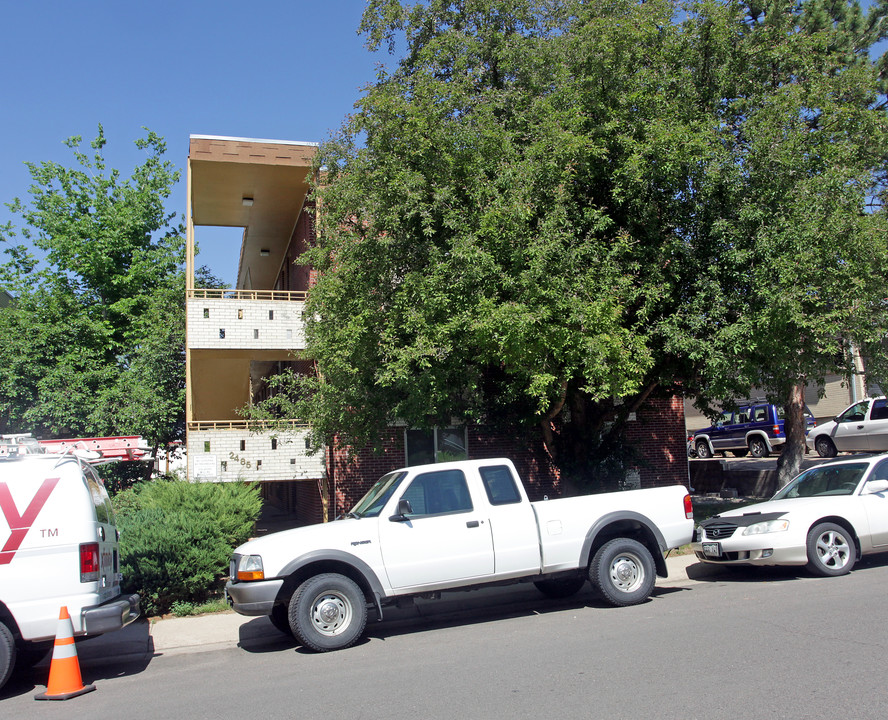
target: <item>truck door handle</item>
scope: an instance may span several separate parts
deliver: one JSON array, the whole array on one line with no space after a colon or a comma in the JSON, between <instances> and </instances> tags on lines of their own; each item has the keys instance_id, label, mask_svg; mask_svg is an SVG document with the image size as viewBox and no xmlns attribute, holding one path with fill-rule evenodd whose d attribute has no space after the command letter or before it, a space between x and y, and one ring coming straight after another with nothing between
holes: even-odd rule
<instances>
[{"instance_id":1,"label":"truck door handle","mask_svg":"<svg viewBox=\"0 0 888 720\"><path fill-rule=\"evenodd\" d=\"M466 524L467 528L474 528L479 527L479 521L475 520L471 521L467 521Z\"/></svg>"}]
</instances>

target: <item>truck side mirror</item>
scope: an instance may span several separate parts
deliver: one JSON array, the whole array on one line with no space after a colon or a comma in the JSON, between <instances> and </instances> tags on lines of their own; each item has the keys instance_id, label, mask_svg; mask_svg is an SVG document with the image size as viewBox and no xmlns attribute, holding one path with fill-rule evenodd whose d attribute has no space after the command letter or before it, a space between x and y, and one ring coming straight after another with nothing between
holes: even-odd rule
<instances>
[{"instance_id":1,"label":"truck side mirror","mask_svg":"<svg viewBox=\"0 0 888 720\"><path fill-rule=\"evenodd\" d=\"M406 498L401 498L398 502L396 514L390 517L390 521L397 522L403 522L409 520L409 515L412 514L412 508L410 503Z\"/></svg>"}]
</instances>

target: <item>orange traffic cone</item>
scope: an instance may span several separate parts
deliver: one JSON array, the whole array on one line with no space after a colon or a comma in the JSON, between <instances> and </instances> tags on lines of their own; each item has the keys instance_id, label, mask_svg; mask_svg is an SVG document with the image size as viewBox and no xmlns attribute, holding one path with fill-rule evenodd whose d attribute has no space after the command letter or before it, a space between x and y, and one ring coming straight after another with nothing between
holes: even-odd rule
<instances>
[{"instance_id":1,"label":"orange traffic cone","mask_svg":"<svg viewBox=\"0 0 888 720\"><path fill-rule=\"evenodd\" d=\"M73 634L73 625L66 606L62 606L60 612L50 669L48 685L45 692L34 696L38 700L64 700L96 690L94 685L83 686Z\"/></svg>"}]
</instances>

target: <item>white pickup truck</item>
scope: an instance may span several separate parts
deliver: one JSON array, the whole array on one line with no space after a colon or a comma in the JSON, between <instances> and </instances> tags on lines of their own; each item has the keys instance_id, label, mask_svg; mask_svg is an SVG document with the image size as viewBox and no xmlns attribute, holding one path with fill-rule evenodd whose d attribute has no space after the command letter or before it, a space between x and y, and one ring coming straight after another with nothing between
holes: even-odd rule
<instances>
[{"instance_id":1,"label":"white pickup truck","mask_svg":"<svg viewBox=\"0 0 888 720\"><path fill-rule=\"evenodd\" d=\"M532 581L546 596L566 597L580 591L587 578L607 602L622 607L646 601L653 589L656 575L666 576L665 551L690 542L693 534L692 503L685 487L677 486L619 492L530 503L513 464L505 458L415 466L394 471L382 477L346 516L335 522L291 529L247 542L234 550L227 592L235 611L247 616L268 615L277 629L294 635L305 646L320 652L348 647L362 635L370 608L382 619L383 607L406 597L503 581Z\"/></svg>"}]
</instances>

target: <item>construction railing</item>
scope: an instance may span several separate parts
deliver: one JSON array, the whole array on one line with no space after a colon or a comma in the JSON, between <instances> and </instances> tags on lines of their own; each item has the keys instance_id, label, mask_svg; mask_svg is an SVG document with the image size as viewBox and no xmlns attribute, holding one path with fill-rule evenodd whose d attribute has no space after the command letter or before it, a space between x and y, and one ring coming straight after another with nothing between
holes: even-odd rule
<instances>
[{"instance_id":1,"label":"construction railing","mask_svg":"<svg viewBox=\"0 0 888 720\"><path fill-rule=\"evenodd\" d=\"M297 428L303 428L308 427L307 423L295 420L284 420L273 422L250 420L222 420L218 421L193 421L188 423L188 431L222 430L245 430L253 432L263 432L278 429L282 426Z\"/></svg>"},{"instance_id":2,"label":"construction railing","mask_svg":"<svg viewBox=\"0 0 888 720\"><path fill-rule=\"evenodd\" d=\"M306 301L308 293L303 291L261 290L231 289L188 289L187 298L200 298L246 300L302 301Z\"/></svg>"}]
</instances>

